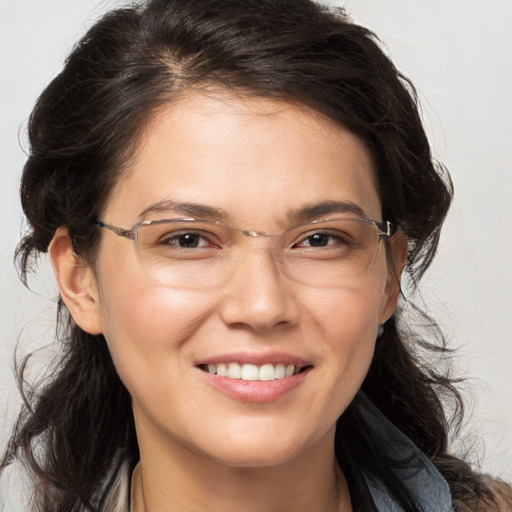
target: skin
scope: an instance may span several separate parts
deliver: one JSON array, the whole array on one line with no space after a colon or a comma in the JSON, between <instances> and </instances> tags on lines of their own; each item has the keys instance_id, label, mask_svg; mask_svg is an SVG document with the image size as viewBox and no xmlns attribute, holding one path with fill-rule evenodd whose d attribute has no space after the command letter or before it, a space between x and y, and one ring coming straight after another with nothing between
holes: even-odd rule
<instances>
[{"instance_id":1,"label":"skin","mask_svg":"<svg viewBox=\"0 0 512 512\"><path fill-rule=\"evenodd\" d=\"M61 293L75 321L87 332L104 334L121 379L131 393L141 456L133 481L133 510L160 511L239 511L242 502L244 511L347 511L351 509L345 481L336 464L333 451L334 424L361 386L372 358L378 325L385 322L396 308L399 275L404 257L404 244L398 236L387 250L395 252L395 268L390 268L382 242L372 267L343 286L318 288L293 281L279 271L269 253L269 239L252 239L226 286L210 289L172 289L149 279L139 263L132 242L105 230L93 270L76 261L65 228L57 232L49 250ZM288 227L287 214L314 203L345 200L360 206L365 217L383 221L371 155L361 141L349 132L309 109L268 99L238 98L220 92L209 95L190 93L156 115L146 128L135 159L110 196L102 220L114 225L129 227L141 219L140 213L156 202L178 199L224 209L235 227L273 232ZM210 384L197 361L228 353L265 354L273 351L286 352L307 361L312 368L297 387L277 399L262 403L247 402L227 395ZM174 217L167 212L152 212L150 218Z\"/></svg>"}]
</instances>

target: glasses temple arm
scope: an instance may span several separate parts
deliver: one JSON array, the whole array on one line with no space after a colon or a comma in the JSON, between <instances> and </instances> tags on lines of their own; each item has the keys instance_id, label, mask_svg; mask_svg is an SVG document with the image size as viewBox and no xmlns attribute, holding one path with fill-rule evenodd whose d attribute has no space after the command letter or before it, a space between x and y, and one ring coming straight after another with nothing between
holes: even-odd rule
<instances>
[{"instance_id":1,"label":"glasses temple arm","mask_svg":"<svg viewBox=\"0 0 512 512\"><path fill-rule=\"evenodd\" d=\"M135 231L131 229L126 229L108 224L101 221L97 221L94 223L100 227L105 228L111 231L117 235L120 236L134 240L135 236Z\"/></svg>"}]
</instances>

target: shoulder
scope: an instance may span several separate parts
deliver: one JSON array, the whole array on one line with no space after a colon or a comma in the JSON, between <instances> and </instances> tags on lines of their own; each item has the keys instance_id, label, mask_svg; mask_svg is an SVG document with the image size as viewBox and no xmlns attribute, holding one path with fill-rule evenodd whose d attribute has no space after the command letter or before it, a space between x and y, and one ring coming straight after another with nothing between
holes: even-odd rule
<instances>
[{"instance_id":1,"label":"shoulder","mask_svg":"<svg viewBox=\"0 0 512 512\"><path fill-rule=\"evenodd\" d=\"M433 463L411 440L386 418L364 393L360 392L352 405L357 417L358 428L364 432L365 446L360 445L357 449L366 455L361 458L353 452L359 459L359 471L362 473L377 509L383 512L392 512L404 510L403 505L407 504L407 510L420 510L424 512L454 512L449 484Z\"/></svg>"},{"instance_id":2,"label":"shoulder","mask_svg":"<svg viewBox=\"0 0 512 512\"><path fill-rule=\"evenodd\" d=\"M404 434L393 425L362 392L355 401L360 428L364 428L373 445L374 451L384 462L386 469L385 474L368 474L363 470L376 504L392 502L387 485L391 482L400 482L400 486L421 510L440 512L512 512L512 487L508 483L477 473L464 461L448 454L431 460ZM383 506L382 510L389 509Z\"/></svg>"}]
</instances>

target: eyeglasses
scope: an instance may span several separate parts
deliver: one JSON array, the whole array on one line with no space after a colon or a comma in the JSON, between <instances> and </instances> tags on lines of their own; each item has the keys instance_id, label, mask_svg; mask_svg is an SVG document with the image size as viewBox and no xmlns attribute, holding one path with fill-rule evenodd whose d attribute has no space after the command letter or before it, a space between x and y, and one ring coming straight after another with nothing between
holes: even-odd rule
<instances>
[{"instance_id":1,"label":"eyeglasses","mask_svg":"<svg viewBox=\"0 0 512 512\"><path fill-rule=\"evenodd\" d=\"M359 276L371 267L376 257L381 239L388 240L395 236L398 227L387 221L383 222L362 218L341 217L322 219L294 226L275 233L240 229L218 222L187 218L144 220L126 229L98 221L96 225L107 229L119 236L134 240L136 253L143 268L152 279L171 287L186 289L221 287L227 283L246 253L244 248L251 239L270 238L270 253L276 267L288 278L309 286L322 287L340 286Z\"/></svg>"}]
</instances>

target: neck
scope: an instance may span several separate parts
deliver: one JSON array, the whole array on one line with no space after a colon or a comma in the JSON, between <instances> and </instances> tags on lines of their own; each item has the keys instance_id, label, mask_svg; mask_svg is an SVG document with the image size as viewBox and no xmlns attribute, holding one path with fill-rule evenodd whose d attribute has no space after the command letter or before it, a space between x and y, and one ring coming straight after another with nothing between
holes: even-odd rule
<instances>
[{"instance_id":1,"label":"neck","mask_svg":"<svg viewBox=\"0 0 512 512\"><path fill-rule=\"evenodd\" d=\"M140 440L141 459L133 474L132 483L132 501L131 512L203 512L207 510L211 512L254 512L264 510L268 512L309 512L314 509L326 512L351 512L350 500L346 482L335 460L331 436L330 445L324 442L290 461L269 467L249 468L230 467L181 446L174 446L171 453L164 449L155 450L145 439Z\"/></svg>"}]
</instances>

